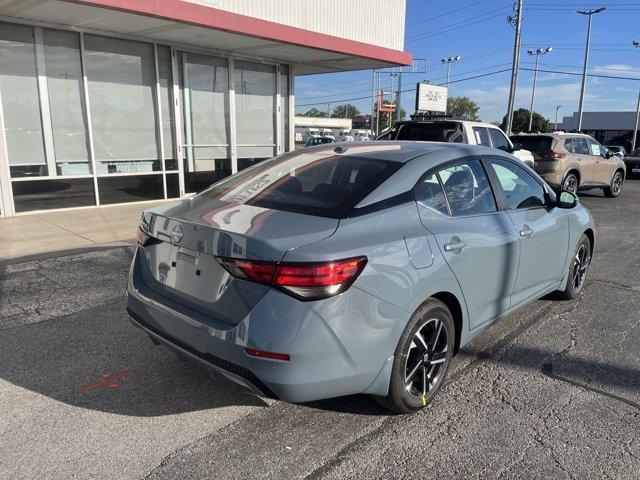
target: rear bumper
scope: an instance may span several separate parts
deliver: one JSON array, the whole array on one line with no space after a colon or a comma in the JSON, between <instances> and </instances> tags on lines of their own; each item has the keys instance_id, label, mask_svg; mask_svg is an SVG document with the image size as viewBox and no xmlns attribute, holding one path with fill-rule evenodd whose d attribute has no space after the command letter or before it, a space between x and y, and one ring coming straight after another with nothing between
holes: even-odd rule
<instances>
[{"instance_id":1,"label":"rear bumper","mask_svg":"<svg viewBox=\"0 0 640 480\"><path fill-rule=\"evenodd\" d=\"M200 315L191 315L187 309L149 294L138 270L138 251L133 262L128 285L127 309L131 321L154 339L179 354L193 359L245 386L257 394L292 402L301 402L359 393L386 394L388 389L388 364L397 343L396 333L398 322L407 322L409 314L352 286L349 290L333 298L316 302L301 302L276 290L270 290L241 323L222 328L219 322L209 322ZM289 362L248 356L245 347L291 355Z\"/></svg>"}]
</instances>

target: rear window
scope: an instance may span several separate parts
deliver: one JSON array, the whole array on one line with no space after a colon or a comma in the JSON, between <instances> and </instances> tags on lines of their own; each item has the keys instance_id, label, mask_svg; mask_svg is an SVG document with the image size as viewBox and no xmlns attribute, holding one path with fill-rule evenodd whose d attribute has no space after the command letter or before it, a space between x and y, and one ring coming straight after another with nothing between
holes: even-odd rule
<instances>
[{"instance_id":1,"label":"rear window","mask_svg":"<svg viewBox=\"0 0 640 480\"><path fill-rule=\"evenodd\" d=\"M330 218L344 218L350 210L400 168L402 164L397 162L351 156L329 154L325 152L291 153L264 162L230 177L214 185L198 195L212 199L267 208Z\"/></svg>"},{"instance_id":2,"label":"rear window","mask_svg":"<svg viewBox=\"0 0 640 480\"><path fill-rule=\"evenodd\" d=\"M461 124L453 122L434 122L432 123L410 123L400 125L395 136L391 139L399 140L418 141L449 142L456 143L461 143L465 141Z\"/></svg>"},{"instance_id":3,"label":"rear window","mask_svg":"<svg viewBox=\"0 0 640 480\"><path fill-rule=\"evenodd\" d=\"M543 153L551 151L552 149L553 138L548 136L533 136L529 135L525 136L520 136L516 135L511 137L511 140L515 143L520 144L522 148L531 152L536 153Z\"/></svg>"}]
</instances>

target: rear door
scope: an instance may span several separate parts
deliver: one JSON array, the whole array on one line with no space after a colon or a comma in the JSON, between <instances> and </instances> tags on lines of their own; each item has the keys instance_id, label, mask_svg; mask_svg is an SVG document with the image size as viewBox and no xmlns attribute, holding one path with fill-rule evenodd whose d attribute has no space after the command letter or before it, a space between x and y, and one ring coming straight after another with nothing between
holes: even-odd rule
<instances>
[{"instance_id":1,"label":"rear door","mask_svg":"<svg viewBox=\"0 0 640 480\"><path fill-rule=\"evenodd\" d=\"M511 296L517 275L519 244L513 225L507 214L497 209L495 200L482 164L476 158L450 164L425 177L423 189L418 186L418 203L422 222L428 230L432 232L445 259L460 284L467 305L471 330L490 321L509 309Z\"/></svg>"},{"instance_id":2,"label":"rear door","mask_svg":"<svg viewBox=\"0 0 640 480\"><path fill-rule=\"evenodd\" d=\"M519 267L515 286L512 297L512 305L515 306L538 296L560 281L567 256L569 238L568 217L560 214L558 209L549 207L543 186L537 179L516 163L506 159L490 158L484 161L490 165L492 177L499 186L500 193L504 196L504 206L518 234L520 245Z\"/></svg>"},{"instance_id":3,"label":"rear door","mask_svg":"<svg viewBox=\"0 0 640 480\"><path fill-rule=\"evenodd\" d=\"M581 178L580 181L580 186L586 183L590 183L593 181L596 162L596 156L592 155L585 137L572 137L573 143L574 153L577 159L580 169Z\"/></svg>"}]
</instances>

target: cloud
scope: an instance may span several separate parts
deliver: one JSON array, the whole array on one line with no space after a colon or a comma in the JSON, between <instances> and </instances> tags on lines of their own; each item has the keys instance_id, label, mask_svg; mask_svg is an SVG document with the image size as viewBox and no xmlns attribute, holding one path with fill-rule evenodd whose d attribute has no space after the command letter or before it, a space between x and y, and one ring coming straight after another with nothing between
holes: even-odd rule
<instances>
[{"instance_id":1,"label":"cloud","mask_svg":"<svg viewBox=\"0 0 640 480\"><path fill-rule=\"evenodd\" d=\"M592 67L591 73L614 76L619 76L636 77L640 78L640 67L629 64L619 63L612 64L608 64L597 66Z\"/></svg>"}]
</instances>

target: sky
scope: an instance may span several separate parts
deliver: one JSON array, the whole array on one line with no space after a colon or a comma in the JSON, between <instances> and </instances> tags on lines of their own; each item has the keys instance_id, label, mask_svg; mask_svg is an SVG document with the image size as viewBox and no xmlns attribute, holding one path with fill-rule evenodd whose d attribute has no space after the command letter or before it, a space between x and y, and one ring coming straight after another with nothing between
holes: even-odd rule
<instances>
[{"instance_id":1,"label":"sky","mask_svg":"<svg viewBox=\"0 0 640 480\"><path fill-rule=\"evenodd\" d=\"M632 0L579 1L573 0L524 0L524 9L519 81L517 85L516 108L529 108L533 81L533 71L535 57L527 54L528 49L553 47L551 52L541 56L536 89L534 110L554 121L556 106L561 105L558 121L578 110L581 77L588 18L575 12L580 9L594 9L603 5L607 10L593 16L588 73L597 75L638 78L634 80L588 77L584 111L635 110L640 86L640 49L632 45L632 40L640 40L640 3ZM480 106L479 116L486 121L499 121L506 114L515 29L507 22L507 16L513 12L513 0L407 0L404 50L411 53L415 59L426 59L426 73L403 75L403 91L413 88L417 82L427 79L436 84L445 83L446 65L441 64L441 58L459 55L463 58L451 66L449 96L468 96ZM371 113L371 99L342 101L372 95L372 70L361 71L319 75L297 76L295 85L296 112L303 113L313 107L326 111L328 104L353 103L364 113ZM414 111L415 92L407 92L402 95L402 106L410 113ZM382 89L391 89L392 76L382 74L381 80ZM471 79L467 78L505 70L509 71ZM571 72L579 75L570 75L554 72Z\"/></svg>"}]
</instances>

